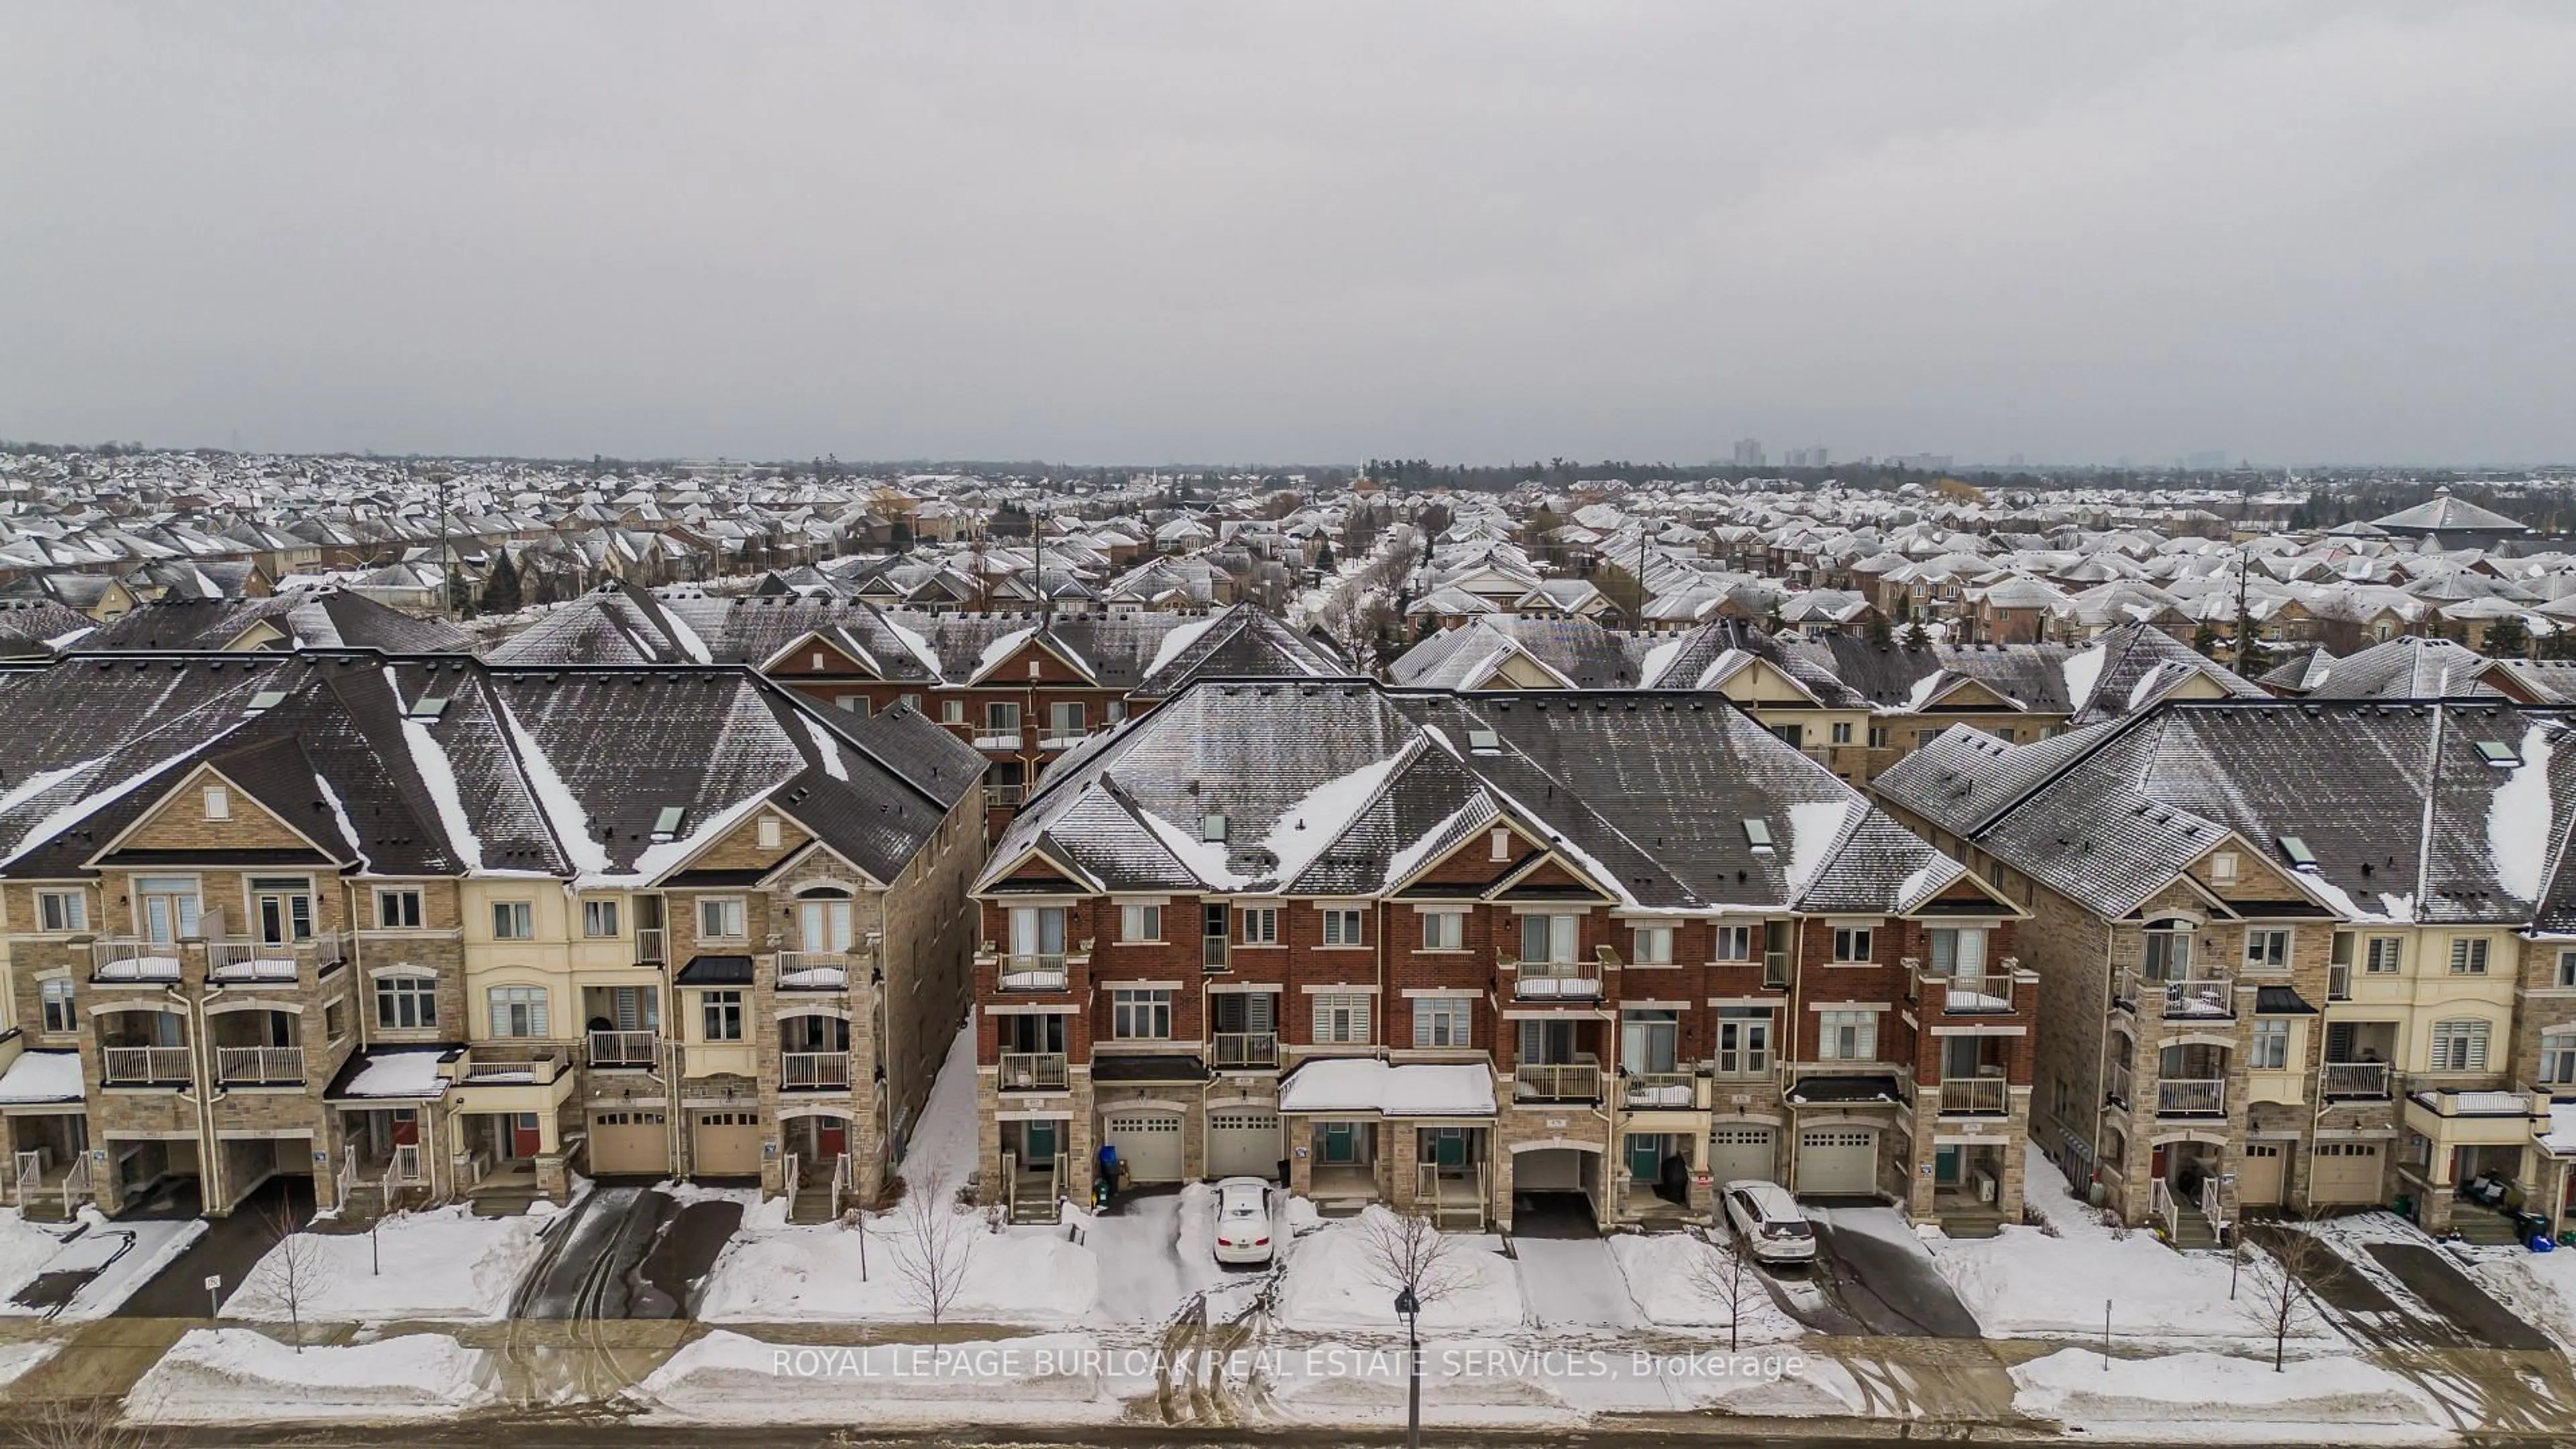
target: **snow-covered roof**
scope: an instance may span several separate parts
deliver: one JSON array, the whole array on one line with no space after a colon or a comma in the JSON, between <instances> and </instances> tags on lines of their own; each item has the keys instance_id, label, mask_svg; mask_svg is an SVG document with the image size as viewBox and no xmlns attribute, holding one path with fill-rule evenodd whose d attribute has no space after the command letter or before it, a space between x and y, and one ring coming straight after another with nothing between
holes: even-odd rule
<instances>
[{"instance_id":1,"label":"snow-covered roof","mask_svg":"<svg viewBox=\"0 0 2576 1449\"><path fill-rule=\"evenodd\" d=\"M1373 1058L1312 1058L1281 1080L1278 1109L1284 1114L1373 1112L1392 1117L1490 1117L1497 1111L1491 1069L1478 1063L1391 1063Z\"/></svg>"}]
</instances>

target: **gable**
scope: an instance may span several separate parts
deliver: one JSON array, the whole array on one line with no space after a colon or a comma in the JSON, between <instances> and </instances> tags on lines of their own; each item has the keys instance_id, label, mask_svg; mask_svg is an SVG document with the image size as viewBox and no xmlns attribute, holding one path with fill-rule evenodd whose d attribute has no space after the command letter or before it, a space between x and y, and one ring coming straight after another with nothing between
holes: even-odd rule
<instances>
[{"instance_id":1,"label":"gable","mask_svg":"<svg viewBox=\"0 0 2576 1449\"><path fill-rule=\"evenodd\" d=\"M1463 887L1470 893L1479 893L1536 851L1543 849L1543 845L1518 828L1499 822L1488 829L1476 831L1406 881L1395 882L1397 888L1434 886ZM1492 841L1497 832L1506 837L1502 859L1495 859Z\"/></svg>"},{"instance_id":2,"label":"gable","mask_svg":"<svg viewBox=\"0 0 2576 1449\"><path fill-rule=\"evenodd\" d=\"M2229 697L2228 691L2209 673L2195 671L2187 677L2171 687L2160 692L2157 698L2174 699L2219 699Z\"/></svg>"},{"instance_id":3,"label":"gable","mask_svg":"<svg viewBox=\"0 0 2576 1449\"><path fill-rule=\"evenodd\" d=\"M1758 657L1746 656L1742 663L1728 674L1717 686L1717 692L1729 699L1748 704L1771 703L1814 705L1818 703L1809 691L1777 667Z\"/></svg>"},{"instance_id":4,"label":"gable","mask_svg":"<svg viewBox=\"0 0 2576 1449\"><path fill-rule=\"evenodd\" d=\"M875 681L881 677L877 670L841 645L826 639L818 633L809 633L774 654L763 666L763 673L776 678L820 677L858 677Z\"/></svg>"},{"instance_id":5,"label":"gable","mask_svg":"<svg viewBox=\"0 0 2576 1449\"><path fill-rule=\"evenodd\" d=\"M2007 699L1981 682L1971 677L1961 677L1948 687L1943 689L1922 707L1925 712L1936 708L1954 710L2006 710L2019 711L2022 707L2019 703Z\"/></svg>"},{"instance_id":6,"label":"gable","mask_svg":"<svg viewBox=\"0 0 2576 1449\"><path fill-rule=\"evenodd\" d=\"M262 649L288 640L290 635L263 618L254 622L240 634L221 647L227 652L244 652Z\"/></svg>"},{"instance_id":7,"label":"gable","mask_svg":"<svg viewBox=\"0 0 2576 1449\"><path fill-rule=\"evenodd\" d=\"M1043 635L1032 633L1000 657L978 668L970 683L1000 686L1034 681L1043 683L1089 685L1094 683L1087 670L1075 667L1064 652Z\"/></svg>"},{"instance_id":8,"label":"gable","mask_svg":"<svg viewBox=\"0 0 2576 1449\"><path fill-rule=\"evenodd\" d=\"M1564 680L1531 658L1518 651L1506 655L1484 680L1470 687L1482 690L1511 689L1562 689L1567 687Z\"/></svg>"},{"instance_id":9,"label":"gable","mask_svg":"<svg viewBox=\"0 0 2576 1449\"><path fill-rule=\"evenodd\" d=\"M201 765L189 772L100 852L101 859L136 851L247 852L292 851L338 860L344 850L328 847L299 831L211 765ZM221 789L226 813L220 818L209 818L206 792Z\"/></svg>"},{"instance_id":10,"label":"gable","mask_svg":"<svg viewBox=\"0 0 2576 1449\"><path fill-rule=\"evenodd\" d=\"M809 831L783 812L764 804L747 812L743 818L677 867L675 874L716 870L728 871L771 870L814 838ZM776 821L776 845L762 845L762 820Z\"/></svg>"}]
</instances>

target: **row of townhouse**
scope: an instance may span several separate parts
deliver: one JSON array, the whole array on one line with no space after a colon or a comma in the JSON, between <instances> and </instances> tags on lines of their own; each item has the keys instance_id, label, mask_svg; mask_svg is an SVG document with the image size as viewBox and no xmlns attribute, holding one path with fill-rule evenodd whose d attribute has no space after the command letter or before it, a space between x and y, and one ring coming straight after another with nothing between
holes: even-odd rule
<instances>
[{"instance_id":1,"label":"row of townhouse","mask_svg":"<svg viewBox=\"0 0 2576 1449\"><path fill-rule=\"evenodd\" d=\"M608 586L590 594L490 652L492 660L515 665L717 663L744 664L816 701L859 715L909 704L984 755L990 827L997 832L1049 764L1090 736L1145 712L1201 677L1338 677L1348 668L1330 649L1259 608L1244 604L1206 615L1152 614L1063 618L1036 614L888 612L860 600L773 594L720 596Z\"/></svg>"},{"instance_id":2,"label":"row of townhouse","mask_svg":"<svg viewBox=\"0 0 2576 1449\"><path fill-rule=\"evenodd\" d=\"M740 668L509 669L464 658L335 650L277 654L99 654L0 675L0 1041L0 1141L9 1200L39 1213L167 1201L221 1215L273 1177L309 1177L318 1202L362 1209L415 1200L564 1198L575 1171L741 1177L809 1198L873 1192L917 1114L964 1008L972 928L964 890L983 859L978 759L913 711L858 717L819 707Z\"/></svg>"},{"instance_id":3,"label":"row of townhouse","mask_svg":"<svg viewBox=\"0 0 2576 1449\"><path fill-rule=\"evenodd\" d=\"M2013 961L2020 911L1721 695L1687 691L1562 696L1401 690L1352 682L1204 682L1062 762L1006 833L976 885L984 944L976 960L982 1177L989 1197L1030 1218L1090 1189L1105 1147L1131 1183L1246 1174L1278 1178L1327 1207L1381 1201L1458 1225L1509 1224L1533 1194L1569 1194L1599 1223L1705 1215L1714 1183L1773 1177L1809 1194L1891 1196L1960 1226L2018 1215L2038 981Z\"/></svg>"},{"instance_id":4,"label":"row of townhouse","mask_svg":"<svg viewBox=\"0 0 2576 1449\"><path fill-rule=\"evenodd\" d=\"M1877 780L1881 803L1991 878L2029 917L2019 939L2041 999L2033 1135L2067 1172L2131 1222L2158 1220L2176 1237L2195 1241L2248 1212L2398 1205L2429 1228L2508 1238L2514 1210L2561 1217L2576 1156L2576 927L2564 857L2576 796L2568 713L2489 697L2462 700L2177 703L2122 721L2018 747L1957 730Z\"/></svg>"}]
</instances>

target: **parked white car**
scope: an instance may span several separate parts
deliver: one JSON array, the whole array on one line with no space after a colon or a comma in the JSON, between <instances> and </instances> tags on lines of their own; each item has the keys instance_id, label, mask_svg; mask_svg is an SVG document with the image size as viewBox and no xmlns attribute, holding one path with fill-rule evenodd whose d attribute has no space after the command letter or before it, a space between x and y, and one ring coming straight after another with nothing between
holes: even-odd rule
<instances>
[{"instance_id":1,"label":"parked white car","mask_svg":"<svg viewBox=\"0 0 2576 1449\"><path fill-rule=\"evenodd\" d=\"M1272 1185L1260 1178L1238 1177L1221 1180L1217 1185L1216 1220L1214 1254L1219 1263L1264 1265L1273 1259L1273 1224L1269 1198Z\"/></svg>"},{"instance_id":2,"label":"parked white car","mask_svg":"<svg viewBox=\"0 0 2576 1449\"><path fill-rule=\"evenodd\" d=\"M1780 1185L1764 1180L1742 1179L1725 1183L1723 1197L1727 1219L1739 1241L1756 1260L1767 1262L1808 1262L1818 1251L1813 1227L1791 1194Z\"/></svg>"}]
</instances>

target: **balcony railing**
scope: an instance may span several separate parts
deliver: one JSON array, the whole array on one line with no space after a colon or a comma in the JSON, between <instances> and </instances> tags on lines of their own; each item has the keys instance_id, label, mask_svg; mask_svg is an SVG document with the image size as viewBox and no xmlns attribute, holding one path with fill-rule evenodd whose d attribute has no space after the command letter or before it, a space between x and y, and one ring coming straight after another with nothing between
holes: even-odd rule
<instances>
[{"instance_id":1,"label":"balcony railing","mask_svg":"<svg viewBox=\"0 0 2576 1449\"><path fill-rule=\"evenodd\" d=\"M2225 1097L2226 1082L2222 1079L2168 1079L2158 1082L2157 1113L2163 1117L2206 1117L2223 1116L2226 1110Z\"/></svg>"},{"instance_id":2,"label":"balcony railing","mask_svg":"<svg viewBox=\"0 0 2576 1449\"><path fill-rule=\"evenodd\" d=\"M776 954L777 986L784 990L837 990L846 989L855 959L850 953L838 951L781 951Z\"/></svg>"},{"instance_id":3,"label":"balcony railing","mask_svg":"<svg viewBox=\"0 0 2576 1449\"><path fill-rule=\"evenodd\" d=\"M1932 977L1945 987L1940 1010L1944 1015L2009 1014L2014 1010L2013 979L2006 974Z\"/></svg>"},{"instance_id":4,"label":"balcony railing","mask_svg":"<svg viewBox=\"0 0 2576 1449\"><path fill-rule=\"evenodd\" d=\"M1041 1053L1006 1052L1001 1055L997 1086L1003 1091L1063 1091L1068 1085L1067 1055L1061 1052Z\"/></svg>"},{"instance_id":5,"label":"balcony railing","mask_svg":"<svg viewBox=\"0 0 2576 1449\"><path fill-rule=\"evenodd\" d=\"M106 1084L164 1084L189 1082L192 1078L189 1048L173 1046L107 1046L102 1049L103 1076Z\"/></svg>"},{"instance_id":6,"label":"balcony railing","mask_svg":"<svg viewBox=\"0 0 2576 1449\"><path fill-rule=\"evenodd\" d=\"M2231 983L2223 979L2194 979L2165 982L2163 1016L2168 1019L2226 1019L2234 1016L2234 997Z\"/></svg>"},{"instance_id":7,"label":"balcony railing","mask_svg":"<svg viewBox=\"0 0 2576 1449\"><path fill-rule=\"evenodd\" d=\"M2348 964L2329 965L2328 1001L2348 1001L2352 999L2352 984L2353 968Z\"/></svg>"},{"instance_id":8,"label":"balcony railing","mask_svg":"<svg viewBox=\"0 0 2576 1449\"><path fill-rule=\"evenodd\" d=\"M132 937L99 937L92 942L93 979L103 981L173 982L181 978L181 944L174 942L145 940Z\"/></svg>"},{"instance_id":9,"label":"balcony railing","mask_svg":"<svg viewBox=\"0 0 2576 1449\"><path fill-rule=\"evenodd\" d=\"M1058 952L1035 954L1005 954L996 958L998 988L1004 991L1053 991L1066 989L1068 956Z\"/></svg>"},{"instance_id":10,"label":"balcony railing","mask_svg":"<svg viewBox=\"0 0 2576 1449\"><path fill-rule=\"evenodd\" d=\"M1621 1077L1621 1096L1630 1110L1685 1109L1695 1106L1694 1076L1687 1071L1623 1073Z\"/></svg>"},{"instance_id":11,"label":"balcony railing","mask_svg":"<svg viewBox=\"0 0 2576 1449\"><path fill-rule=\"evenodd\" d=\"M1209 973L1221 973L1229 970L1229 939L1223 936L1203 936L1202 970Z\"/></svg>"},{"instance_id":12,"label":"balcony railing","mask_svg":"<svg viewBox=\"0 0 2576 1449\"><path fill-rule=\"evenodd\" d=\"M1792 983L1792 970L1789 952L1784 951L1765 951L1763 959L1763 987L1770 989L1787 989Z\"/></svg>"},{"instance_id":13,"label":"balcony railing","mask_svg":"<svg viewBox=\"0 0 2576 1449\"><path fill-rule=\"evenodd\" d=\"M1944 1115L2006 1115L2009 1110L2009 1090L2007 1080L1999 1075L1946 1079L1941 1081L1939 1111Z\"/></svg>"},{"instance_id":14,"label":"balcony railing","mask_svg":"<svg viewBox=\"0 0 2576 1449\"><path fill-rule=\"evenodd\" d=\"M2328 1099L2387 1100L2391 1094L2391 1083L2388 1063L2327 1062L2322 1065L2321 1094Z\"/></svg>"},{"instance_id":15,"label":"balcony railing","mask_svg":"<svg viewBox=\"0 0 2576 1449\"><path fill-rule=\"evenodd\" d=\"M215 1051L218 1080L229 1084L302 1083L305 1072L304 1050L299 1046L271 1046L237 1047L218 1046Z\"/></svg>"},{"instance_id":16,"label":"balcony railing","mask_svg":"<svg viewBox=\"0 0 2576 1449\"><path fill-rule=\"evenodd\" d=\"M1596 1061L1587 1060L1570 1063L1521 1063L1514 1068L1514 1094L1517 1101L1598 1101L1600 1094L1600 1069Z\"/></svg>"},{"instance_id":17,"label":"balcony railing","mask_svg":"<svg viewBox=\"0 0 2576 1449\"><path fill-rule=\"evenodd\" d=\"M2106 1095L2111 1101L2125 1107L2134 1103L2132 1070L2128 1065L2115 1063L2109 1066Z\"/></svg>"},{"instance_id":18,"label":"balcony railing","mask_svg":"<svg viewBox=\"0 0 2576 1449\"><path fill-rule=\"evenodd\" d=\"M1525 961L1518 964L1513 995L1522 1000L1568 1000L1597 1001L1602 993L1601 969L1593 963L1571 961Z\"/></svg>"},{"instance_id":19,"label":"balcony railing","mask_svg":"<svg viewBox=\"0 0 2576 1449\"><path fill-rule=\"evenodd\" d=\"M1023 787L1011 785L992 785L984 787L987 808L993 810L1016 809L1021 802ZM1009 741L998 748L1016 748L1016 741ZM978 741L979 747L993 748Z\"/></svg>"},{"instance_id":20,"label":"balcony railing","mask_svg":"<svg viewBox=\"0 0 2576 1449\"><path fill-rule=\"evenodd\" d=\"M1211 1064L1218 1069L1263 1069L1276 1067L1278 1061L1277 1036L1275 1032L1220 1032L1213 1035L1211 1041Z\"/></svg>"},{"instance_id":21,"label":"balcony railing","mask_svg":"<svg viewBox=\"0 0 2576 1449\"><path fill-rule=\"evenodd\" d=\"M781 1084L787 1089L844 1088L850 1084L850 1060L847 1051L834 1052L786 1052L781 1054Z\"/></svg>"},{"instance_id":22,"label":"balcony railing","mask_svg":"<svg viewBox=\"0 0 2576 1449\"><path fill-rule=\"evenodd\" d=\"M595 1030L588 1033L588 1060L594 1068L651 1067L658 1059L658 1033L651 1030Z\"/></svg>"},{"instance_id":23,"label":"balcony railing","mask_svg":"<svg viewBox=\"0 0 2576 1449\"><path fill-rule=\"evenodd\" d=\"M665 928L648 928L640 927L635 931L636 957L638 964L661 964L667 961L666 933Z\"/></svg>"}]
</instances>

